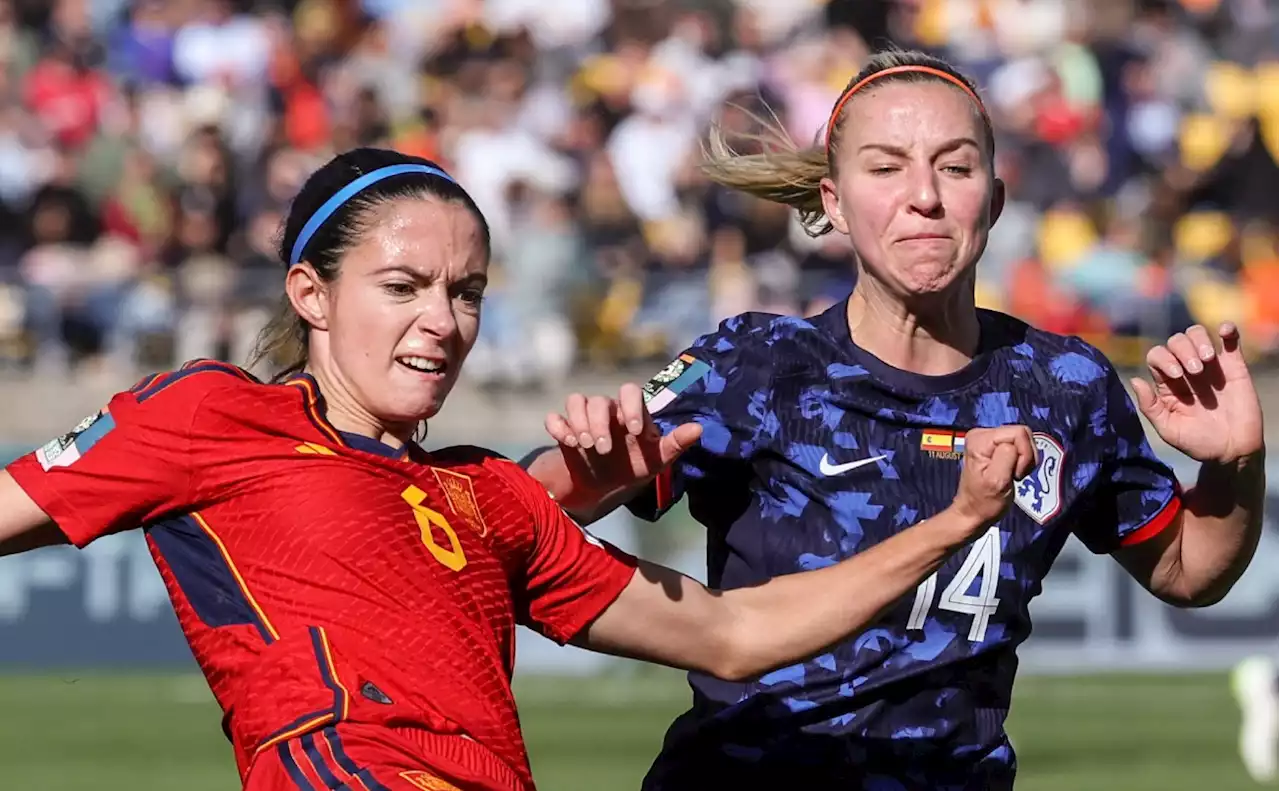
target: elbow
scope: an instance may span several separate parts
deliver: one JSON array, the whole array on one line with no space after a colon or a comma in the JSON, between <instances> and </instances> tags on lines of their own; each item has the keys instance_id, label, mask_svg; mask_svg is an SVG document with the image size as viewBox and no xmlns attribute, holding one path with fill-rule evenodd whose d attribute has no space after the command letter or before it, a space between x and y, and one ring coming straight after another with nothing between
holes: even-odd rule
<instances>
[{"instance_id":1,"label":"elbow","mask_svg":"<svg viewBox=\"0 0 1280 791\"><path fill-rule=\"evenodd\" d=\"M721 680L731 682L744 682L759 676L770 669L755 649L759 638L753 639L754 632L749 619L739 612L722 619L708 635L707 645L709 650L703 671Z\"/></svg>"},{"instance_id":2,"label":"elbow","mask_svg":"<svg viewBox=\"0 0 1280 791\"><path fill-rule=\"evenodd\" d=\"M1180 578L1165 586L1155 587L1150 590L1160 601L1180 609L1197 609L1209 607L1217 604L1223 600L1234 586L1237 578L1232 578L1200 582Z\"/></svg>"}]
</instances>

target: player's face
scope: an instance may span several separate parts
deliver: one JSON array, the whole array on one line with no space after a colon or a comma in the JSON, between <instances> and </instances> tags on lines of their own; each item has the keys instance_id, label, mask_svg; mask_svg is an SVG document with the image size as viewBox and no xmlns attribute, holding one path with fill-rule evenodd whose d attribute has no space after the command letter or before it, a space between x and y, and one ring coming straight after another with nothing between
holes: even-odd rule
<instances>
[{"instance_id":1,"label":"player's face","mask_svg":"<svg viewBox=\"0 0 1280 791\"><path fill-rule=\"evenodd\" d=\"M850 100L846 106L834 182L823 182L823 200L835 229L848 235L867 275L904 300L949 290L978 261L1003 202L1003 185L994 179L983 122L972 100L957 88L940 82L889 83Z\"/></svg>"},{"instance_id":2,"label":"player's face","mask_svg":"<svg viewBox=\"0 0 1280 791\"><path fill-rule=\"evenodd\" d=\"M364 411L385 424L415 423L437 414L457 379L461 367L477 338L488 260L480 225L470 211L459 203L434 200L399 200L378 207L360 241L344 257L338 277L330 286L327 302L328 354L344 387Z\"/></svg>"}]
</instances>

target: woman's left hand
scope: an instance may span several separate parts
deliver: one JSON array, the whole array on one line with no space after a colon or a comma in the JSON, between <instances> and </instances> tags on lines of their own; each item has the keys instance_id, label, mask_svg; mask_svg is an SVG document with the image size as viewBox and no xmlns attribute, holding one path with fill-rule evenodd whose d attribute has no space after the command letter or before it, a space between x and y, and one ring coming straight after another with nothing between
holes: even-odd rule
<instances>
[{"instance_id":1,"label":"woman's left hand","mask_svg":"<svg viewBox=\"0 0 1280 791\"><path fill-rule=\"evenodd\" d=\"M1222 344L1219 350L1204 327L1196 325L1169 338L1166 344L1152 348L1145 357L1155 386L1140 378L1132 379L1138 406L1166 442L1198 461L1230 464L1262 451L1264 444L1262 408L1242 351L1239 331L1233 323L1225 323L1217 331Z\"/></svg>"}]
</instances>

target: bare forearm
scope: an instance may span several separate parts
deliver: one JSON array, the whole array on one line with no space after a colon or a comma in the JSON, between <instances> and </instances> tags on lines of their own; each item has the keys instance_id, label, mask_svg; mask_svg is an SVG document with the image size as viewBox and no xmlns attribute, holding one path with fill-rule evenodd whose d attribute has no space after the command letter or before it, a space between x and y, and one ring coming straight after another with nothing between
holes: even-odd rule
<instances>
[{"instance_id":1,"label":"bare forearm","mask_svg":"<svg viewBox=\"0 0 1280 791\"><path fill-rule=\"evenodd\" d=\"M881 612L912 590L976 534L976 524L953 509L949 509L841 563L818 571L779 577L757 587L728 591L723 594L732 626L726 656L727 667L718 668L717 673L729 678L752 677L811 655L870 626Z\"/></svg>"},{"instance_id":2,"label":"bare forearm","mask_svg":"<svg viewBox=\"0 0 1280 791\"><path fill-rule=\"evenodd\" d=\"M0 540L0 557L24 552L44 547L69 544L67 537L54 523L48 522L39 526Z\"/></svg>"},{"instance_id":3,"label":"bare forearm","mask_svg":"<svg viewBox=\"0 0 1280 791\"><path fill-rule=\"evenodd\" d=\"M1195 487L1186 493L1184 514L1177 543L1177 561L1171 586L1177 603L1193 606L1207 606L1221 600L1245 571L1254 554L1261 534L1266 489L1264 456L1261 452L1231 465L1203 464Z\"/></svg>"},{"instance_id":4,"label":"bare forearm","mask_svg":"<svg viewBox=\"0 0 1280 791\"><path fill-rule=\"evenodd\" d=\"M0 472L0 556L15 554L42 547L69 543L65 535L21 488L6 469Z\"/></svg>"}]
</instances>

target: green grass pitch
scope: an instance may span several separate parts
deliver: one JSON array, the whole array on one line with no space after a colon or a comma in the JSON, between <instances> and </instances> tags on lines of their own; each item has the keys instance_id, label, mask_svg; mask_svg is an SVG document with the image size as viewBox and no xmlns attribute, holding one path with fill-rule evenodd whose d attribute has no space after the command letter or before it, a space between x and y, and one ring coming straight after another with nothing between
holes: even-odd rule
<instances>
[{"instance_id":1,"label":"green grass pitch","mask_svg":"<svg viewBox=\"0 0 1280 791\"><path fill-rule=\"evenodd\" d=\"M220 731L218 713L199 677L68 675L54 676L0 675L0 764L4 788L50 791L172 791L226 791L237 787L229 749ZM1021 791L1204 791L1250 791L1255 788L1240 767L1235 754L1237 715L1225 674L1152 676L1025 677L1018 682L1010 729L1020 757ZM543 791L604 791L636 789L670 719L687 704L687 690L678 674L646 669L634 676L587 679L518 678L517 690L536 777Z\"/></svg>"}]
</instances>

